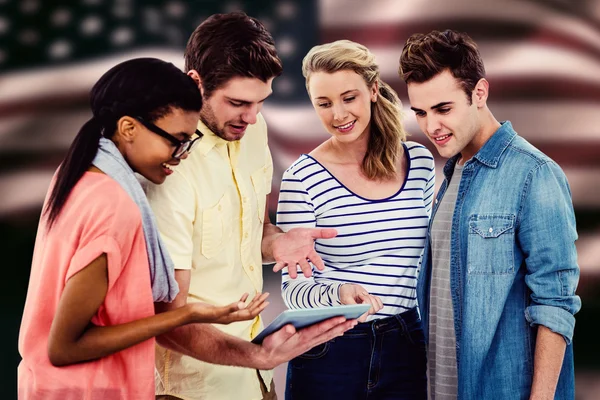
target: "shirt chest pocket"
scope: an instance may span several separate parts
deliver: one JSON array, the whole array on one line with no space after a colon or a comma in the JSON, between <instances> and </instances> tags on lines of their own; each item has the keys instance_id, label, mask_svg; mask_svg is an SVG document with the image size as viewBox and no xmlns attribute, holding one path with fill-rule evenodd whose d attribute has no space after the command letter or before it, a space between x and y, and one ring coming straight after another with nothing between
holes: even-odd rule
<instances>
[{"instance_id":1,"label":"shirt chest pocket","mask_svg":"<svg viewBox=\"0 0 600 400\"><path fill-rule=\"evenodd\" d=\"M207 208L202 211L202 228L201 251L203 256L209 259L218 254L222 249L224 245L231 235L232 218L231 201L227 192L212 206Z\"/></svg>"},{"instance_id":2,"label":"shirt chest pocket","mask_svg":"<svg viewBox=\"0 0 600 400\"><path fill-rule=\"evenodd\" d=\"M470 217L469 224L467 267L469 274L490 274L494 275L511 274L515 272L513 251L514 253L515 234L514 229L515 215L509 214L475 214Z\"/></svg>"},{"instance_id":3,"label":"shirt chest pocket","mask_svg":"<svg viewBox=\"0 0 600 400\"><path fill-rule=\"evenodd\" d=\"M266 197L270 190L269 168L266 166L258 169L251 174L251 178L252 184L256 198L257 202L257 210L258 218L262 224L264 221L264 217L266 205Z\"/></svg>"}]
</instances>

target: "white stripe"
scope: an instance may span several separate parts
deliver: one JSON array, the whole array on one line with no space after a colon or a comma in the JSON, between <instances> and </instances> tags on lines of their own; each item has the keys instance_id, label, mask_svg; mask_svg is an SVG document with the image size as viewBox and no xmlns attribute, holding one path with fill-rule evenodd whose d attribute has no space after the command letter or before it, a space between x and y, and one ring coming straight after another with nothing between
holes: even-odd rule
<instances>
[{"instance_id":1,"label":"white stripe","mask_svg":"<svg viewBox=\"0 0 600 400\"><path fill-rule=\"evenodd\" d=\"M597 104L591 102L577 101L532 102L522 101L494 101L492 88L491 99L487 104L499 120L510 120L518 133L535 145L544 142L562 142L568 139L571 143L575 141L593 141L600 144L600 124ZM292 107L275 106L266 104L262 112L269 125L269 131L273 134L289 138L296 138L300 143L304 140L311 141L326 141L329 137L311 105L300 105ZM410 105L406 101L403 108L405 129L412 135L407 139L421 142L425 141ZM296 153L290 162L297 158L300 154ZM295 150L287 148L286 153Z\"/></svg>"},{"instance_id":2,"label":"white stripe","mask_svg":"<svg viewBox=\"0 0 600 400\"><path fill-rule=\"evenodd\" d=\"M332 28L356 27L368 25L395 24L404 24L427 23L438 20L463 20L468 18L474 20L511 22L531 24L531 29L544 28L578 40L600 49L600 36L597 31L592 25L585 24L581 19L567 15L551 8L535 2L526 2L518 0L504 0L501 7L496 0L455 0L449 8L447 0L418 0L408 1L386 0L372 0L367 2L340 0L321 0L320 5L320 23L325 29ZM597 7L595 13L600 14ZM445 27L440 26L440 30Z\"/></svg>"},{"instance_id":3,"label":"white stripe","mask_svg":"<svg viewBox=\"0 0 600 400\"><path fill-rule=\"evenodd\" d=\"M75 136L84 123L92 116L91 111L87 107L74 110L67 110L44 112L4 118L0 119L0 147L5 154L17 151L25 151L30 154L42 154L53 151L64 151L69 148Z\"/></svg>"},{"instance_id":4,"label":"white stripe","mask_svg":"<svg viewBox=\"0 0 600 400\"><path fill-rule=\"evenodd\" d=\"M600 84L600 63L597 57L577 50L525 42L518 43L506 42L499 43L482 41L478 44L489 80L519 77L543 77L550 82L554 79L572 79L592 84ZM399 44L394 47L371 47L370 49L375 56L383 80L389 83L400 79L398 74L399 60L403 45ZM493 87L491 97L493 98Z\"/></svg>"},{"instance_id":5,"label":"white stripe","mask_svg":"<svg viewBox=\"0 0 600 400\"><path fill-rule=\"evenodd\" d=\"M446 374L443 374L439 372L438 373L439 367L436 371L436 377L451 378L457 378L457 375L455 374L450 375ZM439 382L441 383L436 382L436 385L439 385L443 383ZM447 370L449 368L444 368L444 370ZM445 385L448 386L450 385Z\"/></svg>"},{"instance_id":6,"label":"white stripe","mask_svg":"<svg viewBox=\"0 0 600 400\"><path fill-rule=\"evenodd\" d=\"M582 141L590 141L600 144L600 126L598 114L598 106L592 103L576 102L556 102L548 103L522 102L492 102L488 105L499 120L511 120L518 133L535 145L542 143L558 143L567 140L571 143ZM25 115L0 119L0 147L5 152L24 150L35 152L67 149L76 133L91 114L87 107L76 110ZM265 105L263 113L269 125L271 150L280 164L286 168L300 155L297 149L285 147L277 147L277 136L295 139L299 143L305 140L318 142L326 140L329 136L311 106L303 106L285 107ZM405 104L405 127L411 133L410 140L425 142L425 138L417 124L413 111ZM24 134L28 137L28 141L23 140Z\"/></svg>"},{"instance_id":7,"label":"white stripe","mask_svg":"<svg viewBox=\"0 0 600 400\"><path fill-rule=\"evenodd\" d=\"M2 202L0 202L0 218L15 212L23 211L27 211L33 208L41 207L50 184L54 171L44 170L27 170L11 173L10 175L0 176L0 193L2 193Z\"/></svg>"},{"instance_id":8,"label":"white stripe","mask_svg":"<svg viewBox=\"0 0 600 400\"><path fill-rule=\"evenodd\" d=\"M527 102L523 101L507 102L496 102L492 101L487 103L491 110L499 120L510 120L516 131L523 137L534 144L563 142L567 141L572 144L582 141L600 143L600 122L599 109L597 103L588 102L558 101L545 103L541 102Z\"/></svg>"},{"instance_id":9,"label":"white stripe","mask_svg":"<svg viewBox=\"0 0 600 400\"><path fill-rule=\"evenodd\" d=\"M2 74L0 81L0 106L19 101L25 101L33 98L50 98L58 96L75 95L88 92L93 85L104 73L117 64L123 61L140 57L151 57L170 62L183 69L184 64L182 51L162 48L155 48L117 54L107 57L106 56L92 60L62 67L48 67ZM62 84L69 81L68 85Z\"/></svg>"},{"instance_id":10,"label":"white stripe","mask_svg":"<svg viewBox=\"0 0 600 400\"><path fill-rule=\"evenodd\" d=\"M572 193L573 202L576 207L584 207L597 208L600 203L600 168L565 167L563 169L570 185Z\"/></svg>"},{"instance_id":11,"label":"white stripe","mask_svg":"<svg viewBox=\"0 0 600 400\"><path fill-rule=\"evenodd\" d=\"M600 258L600 231L597 231L592 234L581 235L576 242L576 246L578 251L578 262L583 276L591 276L600 277Z\"/></svg>"}]
</instances>

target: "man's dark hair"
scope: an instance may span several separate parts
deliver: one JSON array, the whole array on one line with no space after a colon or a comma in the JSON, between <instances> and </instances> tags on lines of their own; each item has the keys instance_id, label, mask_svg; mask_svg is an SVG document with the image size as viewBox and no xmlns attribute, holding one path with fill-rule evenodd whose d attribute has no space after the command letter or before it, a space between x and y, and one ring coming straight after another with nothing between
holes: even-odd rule
<instances>
[{"instance_id":1,"label":"man's dark hair","mask_svg":"<svg viewBox=\"0 0 600 400\"><path fill-rule=\"evenodd\" d=\"M282 63L277 54L273 38L260 21L241 12L234 12L225 14L215 14L209 17L197 27L188 40L185 52L185 71L196 70L201 78L204 91L204 97L210 97L213 91L219 88L233 77L244 77L257 78L264 82L271 78L278 76L283 72Z\"/></svg>"},{"instance_id":2,"label":"man's dark hair","mask_svg":"<svg viewBox=\"0 0 600 400\"><path fill-rule=\"evenodd\" d=\"M480 79L485 77L485 70L482 59L476 44L466 33L462 33L451 30L447 30L443 32L433 31L427 34L414 34L407 41L400 56L399 74L406 83L415 82L420 83L425 82L445 70L449 70L458 81L467 95L469 102L476 84Z\"/></svg>"}]
</instances>

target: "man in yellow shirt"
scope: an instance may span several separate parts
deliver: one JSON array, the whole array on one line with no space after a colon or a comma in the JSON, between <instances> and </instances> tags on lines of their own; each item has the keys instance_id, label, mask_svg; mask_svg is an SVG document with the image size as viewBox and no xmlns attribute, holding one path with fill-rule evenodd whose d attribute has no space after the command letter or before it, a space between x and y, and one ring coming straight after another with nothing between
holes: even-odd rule
<instances>
[{"instance_id":1,"label":"man in yellow shirt","mask_svg":"<svg viewBox=\"0 0 600 400\"><path fill-rule=\"evenodd\" d=\"M337 233L330 229L296 229L284 234L270 222L266 205L271 186L273 167L267 140L267 128L260 111L263 103L270 94L273 79L282 73L282 67L271 36L259 21L242 13L215 14L198 26L190 38L185 53L186 71L197 83L204 99L198 128L204 136L185 162L177 166L165 184L148 188L147 194L156 216L159 229L174 262L181 293L173 303L160 305L158 311L178 307L190 301L199 301L217 305L229 304L238 300L242 293L257 294L263 290L262 263L276 261L276 271L288 265L299 265L307 275L310 268L307 259L320 266L323 262L314 252L314 239L333 237ZM200 323L191 328L178 329L159 338L156 359L157 370L156 395L184 399L234 400L275 398L272 381L272 371L210 364L204 361L235 365L241 363L224 361L214 354L207 354L216 349L197 348L206 333ZM255 320L215 326L221 331L247 341L256 336L262 327L259 316Z\"/></svg>"}]
</instances>

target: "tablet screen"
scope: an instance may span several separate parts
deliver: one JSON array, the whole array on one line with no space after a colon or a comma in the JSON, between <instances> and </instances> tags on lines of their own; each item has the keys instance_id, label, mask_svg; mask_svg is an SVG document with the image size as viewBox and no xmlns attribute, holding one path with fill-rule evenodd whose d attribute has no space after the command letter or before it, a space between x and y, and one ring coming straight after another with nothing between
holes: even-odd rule
<instances>
[{"instance_id":1,"label":"tablet screen","mask_svg":"<svg viewBox=\"0 0 600 400\"><path fill-rule=\"evenodd\" d=\"M330 307L303 309L285 310L251 341L254 343L261 344L265 337L278 330L288 324L292 324L297 330L337 316L343 316L347 319L354 319L359 317L370 309L370 304L357 304L353 305L346 305Z\"/></svg>"}]
</instances>

